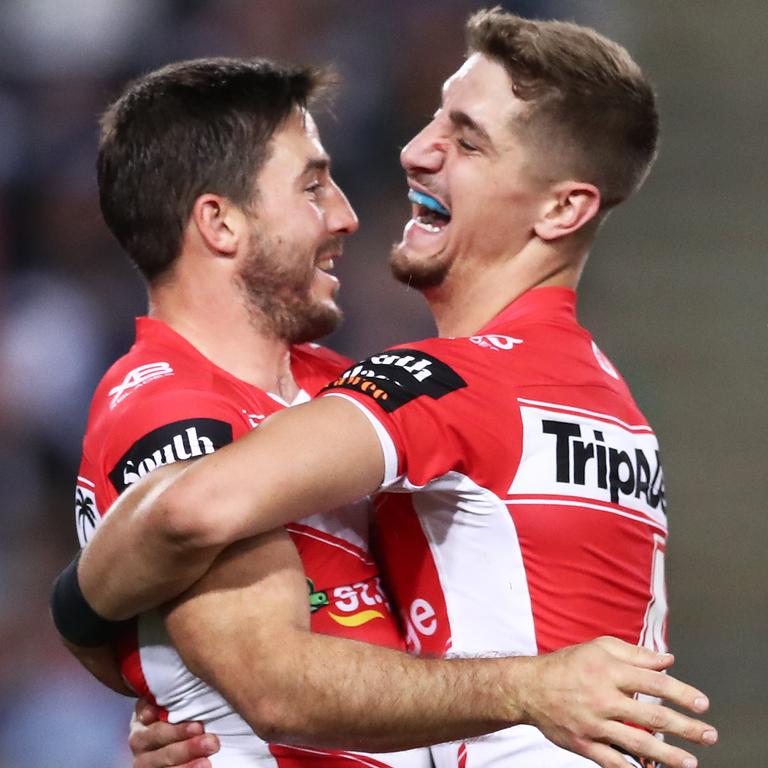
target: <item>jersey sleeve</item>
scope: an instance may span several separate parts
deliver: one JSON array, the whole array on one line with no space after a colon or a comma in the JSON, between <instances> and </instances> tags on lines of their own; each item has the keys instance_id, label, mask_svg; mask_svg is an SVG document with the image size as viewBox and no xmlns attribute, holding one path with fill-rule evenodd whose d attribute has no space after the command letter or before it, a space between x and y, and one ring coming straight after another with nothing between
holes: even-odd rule
<instances>
[{"instance_id":1,"label":"jersey sleeve","mask_svg":"<svg viewBox=\"0 0 768 768\"><path fill-rule=\"evenodd\" d=\"M75 513L77 533L81 546L85 545L103 516L120 493L159 466L200 457L213 452L245 434L250 428L247 415L222 396L211 392L192 390L175 390L155 393L151 396L132 399L129 406L107 411L89 427L85 440L75 493Z\"/></svg>"},{"instance_id":2,"label":"jersey sleeve","mask_svg":"<svg viewBox=\"0 0 768 768\"><path fill-rule=\"evenodd\" d=\"M464 441L462 434L467 427L460 418L469 394L465 375L442 355L438 357L434 352L415 347L391 349L355 364L322 391L322 396L339 396L348 399L363 411L375 428L385 456L385 476L381 490L410 490L461 467Z\"/></svg>"}]
</instances>

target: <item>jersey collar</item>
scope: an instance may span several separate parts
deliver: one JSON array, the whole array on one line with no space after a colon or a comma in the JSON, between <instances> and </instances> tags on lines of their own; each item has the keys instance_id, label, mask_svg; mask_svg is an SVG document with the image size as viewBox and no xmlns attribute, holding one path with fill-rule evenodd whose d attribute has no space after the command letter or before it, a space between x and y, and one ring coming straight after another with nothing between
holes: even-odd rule
<instances>
[{"instance_id":1,"label":"jersey collar","mask_svg":"<svg viewBox=\"0 0 768 768\"><path fill-rule=\"evenodd\" d=\"M544 320L572 322L576 322L576 293L573 289L562 287L549 286L531 289L517 298L481 329L476 334L483 335L498 326L513 323L536 321Z\"/></svg>"},{"instance_id":2,"label":"jersey collar","mask_svg":"<svg viewBox=\"0 0 768 768\"><path fill-rule=\"evenodd\" d=\"M181 351L205 367L217 371L219 375L231 380L258 392L263 392L280 404L286 407L305 402L311 399L300 383L298 393L292 402L285 401L278 395L259 388L234 376L225 369L221 368L206 357L191 343L184 337L164 322L147 316L138 316L136 320L136 343L149 342L170 347L177 353ZM295 347L291 348L291 363L293 368Z\"/></svg>"}]
</instances>

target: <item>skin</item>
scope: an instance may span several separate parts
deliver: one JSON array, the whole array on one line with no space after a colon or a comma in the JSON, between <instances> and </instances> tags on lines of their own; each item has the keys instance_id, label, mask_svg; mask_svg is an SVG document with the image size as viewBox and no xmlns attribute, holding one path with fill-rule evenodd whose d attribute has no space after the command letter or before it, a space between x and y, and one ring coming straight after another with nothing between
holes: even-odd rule
<instances>
[{"instance_id":1,"label":"skin","mask_svg":"<svg viewBox=\"0 0 768 768\"><path fill-rule=\"evenodd\" d=\"M233 565L232 552L220 553L233 542L265 533L312 510L331 509L376 491L384 476L384 458L372 425L359 410L341 398L328 397L276 414L255 432L192 465L167 467L142 481L144 488L119 500L80 559L80 577L84 594L99 613L111 618L125 617L171 599L211 571L169 611L169 627L177 644L193 633L191 615L211 617L210 592L215 589L235 599L236 590L220 589ZM563 179L543 185L533 177L524 151L509 122L526 107L512 95L506 73L495 63L475 54L445 85L442 106L430 124L403 150L402 161L413 187L434 194L454 213L449 226L434 234L410 222L392 259L397 270L426 272L436 264L443 275L423 290L443 336L470 335L518 296L537 285L575 285L584 263L600 200L595 186ZM480 728L499 723L533 723L559 744L610 768L626 765L608 745L617 744L634 753L686 768L697 763L690 754L623 723L632 722L706 744L718 738L711 726L657 705L634 700L636 691L658 696L698 713L708 706L704 694L662 673L672 658L604 638L537 658L445 661L399 658L384 675L385 649L364 648L359 656L344 656L339 671L352 669L386 692L403 688L393 702L380 694L365 707L353 685L325 705L325 716L337 723L350 714L349 703L359 706L372 721L394 715L415 741L431 728L445 727L446 711L431 710L434 668L454 681L441 701L456 728ZM230 696L245 696L242 670L258 663L258 650L240 649L231 670L191 656L205 638L196 633L190 647L191 667ZM287 726L276 716L270 731L302 741L314 727L327 744L349 736L348 729L329 736L322 720ZM253 570L260 557L243 564L239 587L265 579ZM132 551L138 556L116 562L117 552ZM284 623L302 633L298 616ZM354 738L376 738L376 733L358 732ZM266 647L285 638L266 637ZM217 498L215 511L202 501ZM459 678L450 678L459 667L467 667ZM141 768L169 763L144 761ZM248 701L240 699L235 706L247 709ZM280 708L279 696L268 708Z\"/></svg>"}]
</instances>

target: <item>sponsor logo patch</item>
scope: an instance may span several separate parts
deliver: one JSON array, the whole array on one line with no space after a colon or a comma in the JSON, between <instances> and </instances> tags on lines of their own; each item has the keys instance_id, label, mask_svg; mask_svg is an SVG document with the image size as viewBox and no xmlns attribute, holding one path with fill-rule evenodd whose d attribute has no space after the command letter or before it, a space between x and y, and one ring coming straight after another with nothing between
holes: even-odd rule
<instances>
[{"instance_id":1,"label":"sponsor logo patch","mask_svg":"<svg viewBox=\"0 0 768 768\"><path fill-rule=\"evenodd\" d=\"M156 362L143 365L134 369L127 374L122 383L111 389L108 394L112 396L109 408L113 409L134 390L156 379L171 375L175 372L167 362Z\"/></svg>"},{"instance_id":2,"label":"sponsor logo patch","mask_svg":"<svg viewBox=\"0 0 768 768\"><path fill-rule=\"evenodd\" d=\"M606 355L602 352L594 341L592 341L592 351L598 363L603 370L613 378L617 380L619 379L619 375L617 371Z\"/></svg>"},{"instance_id":3,"label":"sponsor logo patch","mask_svg":"<svg viewBox=\"0 0 768 768\"><path fill-rule=\"evenodd\" d=\"M313 581L307 577L309 593L310 609L312 613L322 609L329 608L328 615L335 622L345 627L354 628L364 625L375 619L385 619L385 613L381 612L387 604L378 579L355 583L354 585L337 587L331 590L319 591L315 590Z\"/></svg>"},{"instance_id":4,"label":"sponsor logo patch","mask_svg":"<svg viewBox=\"0 0 768 768\"><path fill-rule=\"evenodd\" d=\"M469 341L477 345L494 351L507 350L511 350L517 345L524 343L522 339L496 334L469 337Z\"/></svg>"},{"instance_id":5,"label":"sponsor logo patch","mask_svg":"<svg viewBox=\"0 0 768 768\"><path fill-rule=\"evenodd\" d=\"M134 443L128 451L123 455L109 474L110 481L119 493L157 467L209 454L233 441L232 427L229 423L213 419L202 418L177 421L163 426L149 433Z\"/></svg>"},{"instance_id":6,"label":"sponsor logo patch","mask_svg":"<svg viewBox=\"0 0 768 768\"><path fill-rule=\"evenodd\" d=\"M75 491L75 520L77 533L80 545L84 547L95 530L101 518L97 505L94 491L91 483L79 478Z\"/></svg>"},{"instance_id":7,"label":"sponsor logo patch","mask_svg":"<svg viewBox=\"0 0 768 768\"><path fill-rule=\"evenodd\" d=\"M523 446L520 468L507 492L512 496L533 498L548 494L610 504L644 513L660 523L664 521L666 506L664 477L656 437L647 425L628 425L611 416L589 412L581 409L521 400L520 410L523 426Z\"/></svg>"},{"instance_id":8,"label":"sponsor logo patch","mask_svg":"<svg viewBox=\"0 0 768 768\"><path fill-rule=\"evenodd\" d=\"M425 396L436 400L467 385L463 378L442 361L422 351L410 349L397 349L372 356L355 365L326 387L324 391L343 389L364 393L377 402L386 412L390 413L419 397Z\"/></svg>"}]
</instances>

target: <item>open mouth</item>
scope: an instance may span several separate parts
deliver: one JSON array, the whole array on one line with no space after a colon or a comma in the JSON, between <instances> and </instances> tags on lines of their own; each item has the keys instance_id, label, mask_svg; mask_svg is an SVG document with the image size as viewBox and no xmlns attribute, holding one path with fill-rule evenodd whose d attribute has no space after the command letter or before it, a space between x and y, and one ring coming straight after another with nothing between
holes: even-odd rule
<instances>
[{"instance_id":1,"label":"open mouth","mask_svg":"<svg viewBox=\"0 0 768 768\"><path fill-rule=\"evenodd\" d=\"M316 258L315 267L320 270L325 272L329 272L334 269L335 263L335 259L341 255L341 252L333 250L335 251L329 251L322 253Z\"/></svg>"},{"instance_id":2,"label":"open mouth","mask_svg":"<svg viewBox=\"0 0 768 768\"><path fill-rule=\"evenodd\" d=\"M439 233L447 226L451 219L451 212L438 200L432 196L410 188L408 195L409 200L412 204L412 218L416 225L429 233Z\"/></svg>"}]
</instances>

